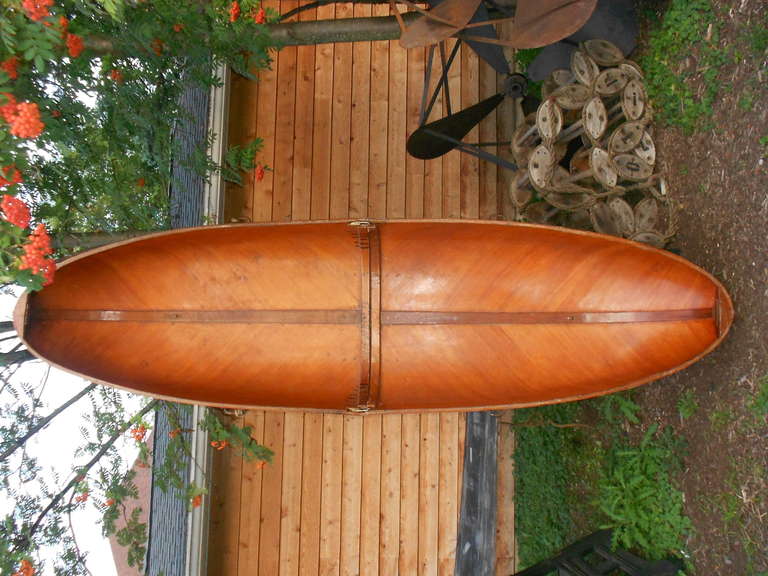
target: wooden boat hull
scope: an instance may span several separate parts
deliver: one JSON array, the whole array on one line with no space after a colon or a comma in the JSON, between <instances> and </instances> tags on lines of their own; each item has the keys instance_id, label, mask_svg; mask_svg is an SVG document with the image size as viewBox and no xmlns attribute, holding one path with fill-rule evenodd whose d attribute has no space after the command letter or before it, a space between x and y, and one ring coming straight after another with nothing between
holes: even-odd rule
<instances>
[{"instance_id":1,"label":"wooden boat hull","mask_svg":"<svg viewBox=\"0 0 768 576\"><path fill-rule=\"evenodd\" d=\"M724 337L734 316L730 298L719 282L698 267L670 253L617 238L563 229L508 222L420 221L269 224L197 228L153 235L84 253L63 263L52 286L21 298L16 310L17 329L30 349L45 360L90 379L145 394L214 406L291 408L363 412L480 409L527 406L590 397L636 386L683 368L713 349Z\"/></svg>"}]
</instances>

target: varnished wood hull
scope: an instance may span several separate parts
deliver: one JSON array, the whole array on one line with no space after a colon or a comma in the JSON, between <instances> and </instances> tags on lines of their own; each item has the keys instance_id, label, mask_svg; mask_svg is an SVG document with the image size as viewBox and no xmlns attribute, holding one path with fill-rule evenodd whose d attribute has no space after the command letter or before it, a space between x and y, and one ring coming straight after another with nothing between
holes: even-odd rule
<instances>
[{"instance_id":1,"label":"varnished wood hull","mask_svg":"<svg viewBox=\"0 0 768 576\"><path fill-rule=\"evenodd\" d=\"M732 304L724 288L706 272L672 254L620 239L563 229L495 222L399 221L357 225L345 222L245 225L191 229L150 236L82 254L61 265L56 282L41 292L23 297L16 310L17 328L30 349L45 360L90 379L150 395L209 405L363 411L451 410L525 406L590 397L636 386L683 368L713 349L724 338L733 318Z\"/></svg>"}]
</instances>

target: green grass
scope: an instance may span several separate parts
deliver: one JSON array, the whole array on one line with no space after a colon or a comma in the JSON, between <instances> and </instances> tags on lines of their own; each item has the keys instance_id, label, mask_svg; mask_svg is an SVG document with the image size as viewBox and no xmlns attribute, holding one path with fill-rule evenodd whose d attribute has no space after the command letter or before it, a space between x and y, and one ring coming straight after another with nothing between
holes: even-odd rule
<instances>
[{"instance_id":1,"label":"green grass","mask_svg":"<svg viewBox=\"0 0 768 576\"><path fill-rule=\"evenodd\" d=\"M587 402L524 410L516 412L516 527L521 567L526 567L551 555L577 538L601 527L613 528L617 544L635 551L648 558L658 558L680 553L690 522L683 512L683 495L674 485L673 474L679 469L683 446L671 430L659 431L653 425L638 439L639 433L627 434L629 428L641 432L640 408L628 394L618 394ZM552 426L551 422L576 424L581 427L564 428Z\"/></svg>"},{"instance_id":2,"label":"green grass","mask_svg":"<svg viewBox=\"0 0 768 576\"><path fill-rule=\"evenodd\" d=\"M682 420L686 420L694 415L698 409L698 403L695 397L695 394L693 390L689 390L680 396L677 405L679 414Z\"/></svg>"},{"instance_id":3,"label":"green grass","mask_svg":"<svg viewBox=\"0 0 768 576\"><path fill-rule=\"evenodd\" d=\"M730 60L728 53L719 46L718 22L710 0L672 0L662 20L651 21L647 49L639 60L645 73L647 88L659 121L668 125L678 126L688 133L710 126L709 120L718 91L717 77L721 67ZM705 88L701 95L694 93L689 80L695 75L701 75ZM683 65L691 55L697 56L689 65Z\"/></svg>"},{"instance_id":4,"label":"green grass","mask_svg":"<svg viewBox=\"0 0 768 576\"><path fill-rule=\"evenodd\" d=\"M758 417L764 417L768 416L768 374L765 374L758 382L756 396L750 401L749 406L750 410Z\"/></svg>"}]
</instances>

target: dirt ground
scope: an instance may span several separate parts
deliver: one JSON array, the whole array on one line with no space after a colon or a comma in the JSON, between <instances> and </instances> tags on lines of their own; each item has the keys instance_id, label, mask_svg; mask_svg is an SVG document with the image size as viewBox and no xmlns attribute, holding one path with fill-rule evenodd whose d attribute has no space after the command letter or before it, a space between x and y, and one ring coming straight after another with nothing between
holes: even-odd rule
<instances>
[{"instance_id":1,"label":"dirt ground","mask_svg":"<svg viewBox=\"0 0 768 576\"><path fill-rule=\"evenodd\" d=\"M735 303L736 317L730 335L717 350L685 371L640 389L635 397L648 421L671 425L688 442L688 454L679 481L686 496L686 511L695 526L688 544L697 575L758 576L768 575L768 420L753 410L760 380L768 377L768 144L768 52L756 53L745 32L755 25L765 26L768 16L768 3L764 0L715 1L722 28L721 43L738 56L719 75L720 93L714 108L713 129L687 136L675 129L657 128L655 138L671 195L678 209L678 232L671 249L716 275L728 289ZM681 397L692 415L682 418Z\"/></svg>"}]
</instances>

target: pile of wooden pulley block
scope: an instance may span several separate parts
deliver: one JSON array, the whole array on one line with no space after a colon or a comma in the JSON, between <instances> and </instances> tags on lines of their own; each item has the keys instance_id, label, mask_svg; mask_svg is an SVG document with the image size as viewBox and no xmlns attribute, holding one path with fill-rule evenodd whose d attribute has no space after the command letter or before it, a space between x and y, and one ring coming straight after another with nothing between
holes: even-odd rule
<instances>
[{"instance_id":1,"label":"pile of wooden pulley block","mask_svg":"<svg viewBox=\"0 0 768 576\"><path fill-rule=\"evenodd\" d=\"M674 234L674 219L664 180L656 170L656 149L652 135L652 110L646 92L642 70L636 63L626 59L616 46L604 40L590 40L581 44L572 56L569 69L555 70L542 86L542 104L516 130L510 147L520 169L511 184L510 195L517 220L593 230L663 247Z\"/></svg>"}]
</instances>

